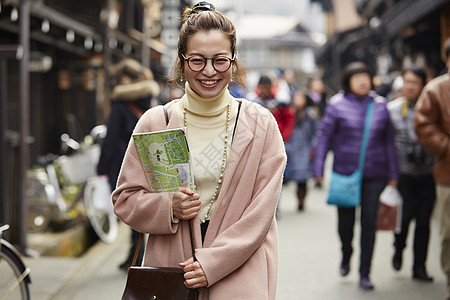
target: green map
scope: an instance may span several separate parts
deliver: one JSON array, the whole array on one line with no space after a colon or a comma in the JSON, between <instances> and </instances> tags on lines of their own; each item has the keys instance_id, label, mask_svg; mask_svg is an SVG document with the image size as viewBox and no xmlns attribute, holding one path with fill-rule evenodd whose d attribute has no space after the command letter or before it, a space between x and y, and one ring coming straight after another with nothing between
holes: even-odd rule
<instances>
[{"instance_id":1,"label":"green map","mask_svg":"<svg viewBox=\"0 0 450 300\"><path fill-rule=\"evenodd\" d=\"M194 190L194 181L191 161L184 128L176 128L165 130L145 133L133 134L133 138L150 187L153 192L174 192L180 187L186 186Z\"/></svg>"}]
</instances>

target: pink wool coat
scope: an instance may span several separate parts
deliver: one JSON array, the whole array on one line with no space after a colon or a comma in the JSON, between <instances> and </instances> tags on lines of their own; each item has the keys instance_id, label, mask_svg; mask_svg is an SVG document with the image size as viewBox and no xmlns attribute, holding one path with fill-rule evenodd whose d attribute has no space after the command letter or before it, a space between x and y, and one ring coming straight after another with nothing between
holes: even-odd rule
<instances>
[{"instance_id":1,"label":"pink wool coat","mask_svg":"<svg viewBox=\"0 0 450 300\"><path fill-rule=\"evenodd\" d=\"M274 216L281 188L283 172L286 164L286 156L281 136L276 121L269 111L254 103L243 100L222 187L213 211L203 246L201 241L200 222L198 215L193 221L193 229L195 254L207 277L208 287L200 289L200 299L275 299L276 293L278 262L278 242L276 222ZM175 266L192 257L188 222L182 221L176 224L171 222L171 201L172 193L151 193L134 143L131 138L118 180L117 187L112 196L115 212L124 222L138 231L150 234L147 244L144 262L145 266ZM149 110L140 119L135 129L136 133L179 127L178 118L173 113L173 101L166 104L169 120L167 127L161 105Z\"/></svg>"}]
</instances>

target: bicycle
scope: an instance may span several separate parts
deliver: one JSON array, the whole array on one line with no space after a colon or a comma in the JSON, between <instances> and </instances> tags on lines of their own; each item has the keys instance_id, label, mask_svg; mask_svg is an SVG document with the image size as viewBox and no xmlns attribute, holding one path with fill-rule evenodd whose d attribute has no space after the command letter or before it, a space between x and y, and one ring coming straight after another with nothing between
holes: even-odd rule
<instances>
[{"instance_id":1,"label":"bicycle","mask_svg":"<svg viewBox=\"0 0 450 300\"><path fill-rule=\"evenodd\" d=\"M8 242L3 237L3 232L10 228L7 224L0 227L0 300L24 299L30 299L29 284L31 283L30 272L30 268L26 267L18 251Z\"/></svg>"},{"instance_id":2,"label":"bicycle","mask_svg":"<svg viewBox=\"0 0 450 300\"><path fill-rule=\"evenodd\" d=\"M107 243L112 243L116 239L118 228L118 221L112 209L112 205L109 198L103 198L104 202L100 203L95 199L96 189L100 188L100 182L96 172L96 168L100 154L100 144L97 140L103 137L97 137L105 134L106 127L100 125L95 127L87 137L80 143L72 139L66 134L61 136L63 152L73 151L70 155L48 155L42 158L39 166L29 171L27 175L27 194L29 207L28 211L27 226L29 232L42 232L50 226L54 229L60 229L69 226L80 218L87 218L95 232L101 240Z\"/></svg>"}]
</instances>

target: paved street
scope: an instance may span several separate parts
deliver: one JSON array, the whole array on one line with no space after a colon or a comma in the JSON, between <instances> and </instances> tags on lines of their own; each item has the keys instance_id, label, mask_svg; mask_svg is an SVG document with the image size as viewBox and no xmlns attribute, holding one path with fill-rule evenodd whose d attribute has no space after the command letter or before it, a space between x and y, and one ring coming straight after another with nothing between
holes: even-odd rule
<instances>
[{"instance_id":1,"label":"paved street","mask_svg":"<svg viewBox=\"0 0 450 300\"><path fill-rule=\"evenodd\" d=\"M405 253L403 270L394 273L390 264L392 252L392 234L388 232L378 232L372 274L375 290L367 292L362 291L357 287L358 250L353 255L350 274L346 278L339 277L338 268L340 260L339 243L336 232L336 209L324 204L325 190L310 188L306 203L306 210L300 213L296 211L295 186L292 182L284 187L280 203L279 231L280 235L280 269L277 299L285 300L344 299L420 300L425 299L442 300L446 299L444 278L439 266L439 255L437 222L433 221L431 240L428 261L428 271L435 279L433 283L422 283L411 280L411 255L409 247ZM66 299L81 300L120 299L127 275L117 267L124 257L128 246L128 229L122 225L118 240L110 246L99 242L80 258L63 258L47 257L36 259L27 258L26 262L32 269L32 281L31 290L33 300ZM359 241L359 232L356 228L354 245ZM355 246L356 251L360 247Z\"/></svg>"},{"instance_id":2,"label":"paved street","mask_svg":"<svg viewBox=\"0 0 450 300\"><path fill-rule=\"evenodd\" d=\"M375 286L375 291L363 291L358 288L359 236L359 225L355 227L355 233L353 242L355 251L351 263L351 273L346 277L340 277L338 268L340 263L340 244L337 233L337 213L335 207L329 206L325 204L326 189L319 190L310 187L306 202L306 210L300 213L296 212L295 185L291 183L283 189L280 205L280 219L278 223L280 238L280 269L278 291L278 299L287 300L312 300L321 299L338 300L342 299L353 300L360 299L375 300L421 300L425 299L442 300L446 299L445 281L439 265L438 229L437 222L433 221L427 267L430 275L434 277L434 283L424 283L411 280L412 257L410 248L405 249L403 267L400 272L395 272L391 266L391 259L393 252L392 244L393 238L391 232L379 231L377 235L371 278Z\"/></svg>"}]
</instances>

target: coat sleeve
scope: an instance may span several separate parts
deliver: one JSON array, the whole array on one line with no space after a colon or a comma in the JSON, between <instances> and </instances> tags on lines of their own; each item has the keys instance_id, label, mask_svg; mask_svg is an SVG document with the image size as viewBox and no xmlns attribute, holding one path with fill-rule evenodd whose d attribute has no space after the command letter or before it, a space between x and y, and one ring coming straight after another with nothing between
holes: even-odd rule
<instances>
[{"instance_id":1,"label":"coat sleeve","mask_svg":"<svg viewBox=\"0 0 450 300\"><path fill-rule=\"evenodd\" d=\"M269 230L275 223L274 216L281 188L283 174L286 162L286 156L281 136L274 118L270 115L271 122L265 134L255 133L255 140L257 136L264 137L254 143L261 143L260 156L258 156L259 163L253 165L253 159L241 162L252 165L252 171L244 174L246 178L239 181L234 192L232 201L236 205L244 205L242 212L236 213L237 209L229 207L226 213L233 220L227 219L223 221L232 224L217 235L210 245L206 245L206 248L196 249L196 255L206 275L209 287L244 265L252 256L266 241ZM272 247L268 245L262 250L265 255L277 255L277 243ZM266 260L260 264L261 271L267 270L264 264ZM247 152L253 153L257 152L251 149ZM273 245L271 240L268 244Z\"/></svg>"},{"instance_id":2,"label":"coat sleeve","mask_svg":"<svg viewBox=\"0 0 450 300\"><path fill-rule=\"evenodd\" d=\"M450 160L450 153L449 149L450 137L439 125L439 119L441 115L439 102L436 94L434 90L426 87L421 94L415 108L415 122L414 126L419 142L431 153L441 159Z\"/></svg>"},{"instance_id":3,"label":"coat sleeve","mask_svg":"<svg viewBox=\"0 0 450 300\"><path fill-rule=\"evenodd\" d=\"M138 231L151 234L171 234L176 232L177 228L177 224L172 224L171 213L171 201L173 193L152 193L148 184L144 170L141 164L133 138L131 137L122 165L118 180L117 187L112 194L112 198L115 213L122 221ZM144 114L138 122L133 133L153 131L158 129L153 129L160 119L164 120L164 116L161 107L155 107Z\"/></svg>"},{"instance_id":4,"label":"coat sleeve","mask_svg":"<svg viewBox=\"0 0 450 300\"><path fill-rule=\"evenodd\" d=\"M326 158L328 151L332 148L332 143L333 135L336 129L336 110L335 105L331 104L327 106L318 131L317 136L315 151L315 155L313 168L313 172L314 176L319 177L324 177L324 166Z\"/></svg>"},{"instance_id":5,"label":"coat sleeve","mask_svg":"<svg viewBox=\"0 0 450 300\"><path fill-rule=\"evenodd\" d=\"M389 112L386 105L385 108L385 112L387 125L386 128L386 148L388 167L388 173L389 179L398 179L398 168L396 152L395 143L395 137L394 139L395 132L389 113Z\"/></svg>"},{"instance_id":6,"label":"coat sleeve","mask_svg":"<svg viewBox=\"0 0 450 300\"><path fill-rule=\"evenodd\" d=\"M110 116L107 123L107 132L105 137L102 143L101 153L98 165L97 166L97 173L100 175L105 175L112 176L111 171L111 167L115 158L114 154L120 152L120 136L121 130L125 125L120 110L117 103L112 105Z\"/></svg>"}]
</instances>

